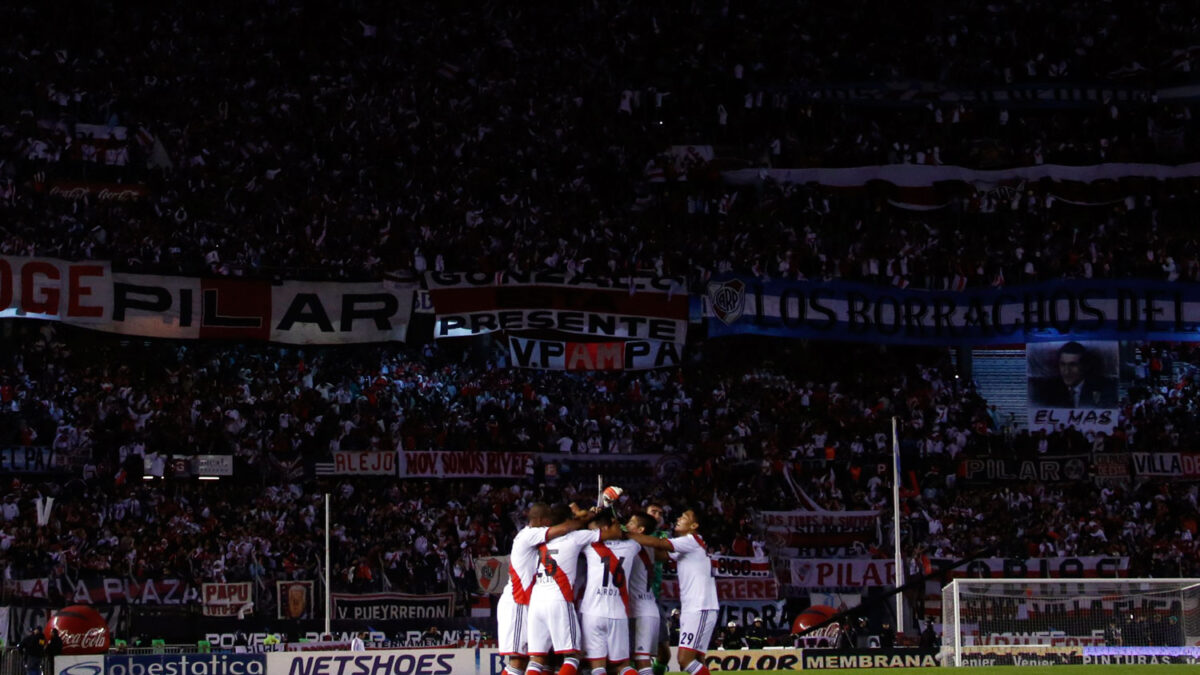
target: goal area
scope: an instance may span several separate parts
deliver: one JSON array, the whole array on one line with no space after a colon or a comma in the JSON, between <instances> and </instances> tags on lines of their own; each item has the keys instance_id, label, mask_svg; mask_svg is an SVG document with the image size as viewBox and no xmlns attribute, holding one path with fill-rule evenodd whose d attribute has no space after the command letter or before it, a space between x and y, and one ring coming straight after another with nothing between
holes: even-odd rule
<instances>
[{"instance_id":1,"label":"goal area","mask_svg":"<svg viewBox=\"0 0 1200 675\"><path fill-rule=\"evenodd\" d=\"M1021 579L955 579L942 588L942 664L947 666L1016 665L1122 662L1105 659L1133 655L1159 654L1192 659L1200 655L1200 578L1148 579Z\"/></svg>"}]
</instances>

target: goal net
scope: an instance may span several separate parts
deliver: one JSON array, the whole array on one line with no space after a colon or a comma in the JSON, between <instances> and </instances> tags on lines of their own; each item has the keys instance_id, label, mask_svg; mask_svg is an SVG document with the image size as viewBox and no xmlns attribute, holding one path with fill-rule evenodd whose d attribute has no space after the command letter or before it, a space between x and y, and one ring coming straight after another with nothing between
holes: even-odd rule
<instances>
[{"instance_id":1,"label":"goal net","mask_svg":"<svg viewBox=\"0 0 1200 675\"><path fill-rule=\"evenodd\" d=\"M1082 663L1125 663L1121 657L1156 655L1194 662L1200 655L1200 579L956 579L942 589L943 628L941 657L944 665L1018 665Z\"/></svg>"}]
</instances>

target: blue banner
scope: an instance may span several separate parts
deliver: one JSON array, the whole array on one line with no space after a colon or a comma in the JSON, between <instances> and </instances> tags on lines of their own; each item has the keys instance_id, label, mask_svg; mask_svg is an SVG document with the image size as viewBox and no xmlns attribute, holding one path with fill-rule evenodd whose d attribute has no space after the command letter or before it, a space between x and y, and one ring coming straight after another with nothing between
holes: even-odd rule
<instances>
[{"instance_id":1,"label":"blue banner","mask_svg":"<svg viewBox=\"0 0 1200 675\"><path fill-rule=\"evenodd\" d=\"M746 334L826 340L924 345L1009 344L1070 339L1200 341L1200 285L1164 282L1118 281L1062 281L1011 287L942 291L912 290L850 282L763 281L752 277L731 277L708 283L705 300L710 337Z\"/></svg>"}]
</instances>

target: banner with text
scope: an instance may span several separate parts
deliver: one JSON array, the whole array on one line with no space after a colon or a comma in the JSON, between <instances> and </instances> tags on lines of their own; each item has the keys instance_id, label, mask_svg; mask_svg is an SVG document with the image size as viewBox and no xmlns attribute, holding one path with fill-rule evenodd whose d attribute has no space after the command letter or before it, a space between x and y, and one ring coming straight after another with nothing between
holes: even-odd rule
<instances>
[{"instance_id":1,"label":"banner with text","mask_svg":"<svg viewBox=\"0 0 1200 675\"><path fill-rule=\"evenodd\" d=\"M471 336L501 331L524 331L539 330L586 335L595 338L621 338L685 343L690 301L683 279L647 276L618 279L572 275L551 271L518 275L510 273L428 273L426 279L435 310L434 338Z\"/></svg>"},{"instance_id":2,"label":"banner with text","mask_svg":"<svg viewBox=\"0 0 1200 675\"><path fill-rule=\"evenodd\" d=\"M235 583L202 583L203 605L203 612L205 616L219 617L242 616L253 609L253 594L250 582L239 582Z\"/></svg>"},{"instance_id":3,"label":"banner with text","mask_svg":"<svg viewBox=\"0 0 1200 675\"><path fill-rule=\"evenodd\" d=\"M334 461L330 463L316 463L315 468L316 475L361 475L394 476L398 475L399 459L399 453L392 451L370 451L352 452L341 451L332 453Z\"/></svg>"},{"instance_id":4,"label":"banner with text","mask_svg":"<svg viewBox=\"0 0 1200 675\"><path fill-rule=\"evenodd\" d=\"M529 455L525 453L489 452L423 451L401 452L400 478L520 478L525 476L526 466Z\"/></svg>"},{"instance_id":5,"label":"banner with text","mask_svg":"<svg viewBox=\"0 0 1200 675\"><path fill-rule=\"evenodd\" d=\"M1080 481L1090 477L1089 468L1090 455L1068 455L1066 456L1047 456L1027 460L1007 458L969 458L960 460L958 467L958 476L965 481L990 483L1000 481L1030 481L1048 483Z\"/></svg>"},{"instance_id":6,"label":"banner with text","mask_svg":"<svg viewBox=\"0 0 1200 675\"><path fill-rule=\"evenodd\" d=\"M760 511L757 517L760 528L765 532L768 544L776 555L795 558L801 551L853 547L857 544L875 542L879 534L879 516L877 511L829 511L796 510L792 511Z\"/></svg>"},{"instance_id":7,"label":"banner with text","mask_svg":"<svg viewBox=\"0 0 1200 675\"><path fill-rule=\"evenodd\" d=\"M585 371L607 370L626 371L676 367L681 365L682 346L678 343L655 340L630 340L603 342L584 342L532 339L509 336L510 363L516 367L550 370Z\"/></svg>"},{"instance_id":8,"label":"banner with text","mask_svg":"<svg viewBox=\"0 0 1200 675\"><path fill-rule=\"evenodd\" d=\"M1051 432L1064 427L1073 427L1082 432L1101 432L1111 434L1118 419L1120 355L1118 342L1109 341L1057 341L1033 343L1026 346L1027 374L1028 422L1030 430Z\"/></svg>"},{"instance_id":9,"label":"banner with text","mask_svg":"<svg viewBox=\"0 0 1200 675\"><path fill-rule=\"evenodd\" d=\"M779 584L774 578L762 579L748 579L718 578L716 581L718 597L722 602L731 601L754 601L775 600L779 598ZM663 578L661 596L663 602L679 602L679 580Z\"/></svg>"},{"instance_id":10,"label":"banner with text","mask_svg":"<svg viewBox=\"0 0 1200 675\"><path fill-rule=\"evenodd\" d=\"M55 471L65 467L56 467L55 462L55 454L53 448L48 446L11 446L0 448L0 473L45 473Z\"/></svg>"},{"instance_id":11,"label":"banner with text","mask_svg":"<svg viewBox=\"0 0 1200 675\"><path fill-rule=\"evenodd\" d=\"M81 579L74 582L60 578L8 579L4 581L5 594L12 598L62 601L66 604L125 604L165 605L198 604L201 600L200 588L178 579L164 579L140 581L116 577Z\"/></svg>"},{"instance_id":12,"label":"banner with text","mask_svg":"<svg viewBox=\"0 0 1200 675\"><path fill-rule=\"evenodd\" d=\"M375 621L438 618L449 618L454 616L454 594L417 595L400 593L385 592L381 593L358 594L332 593L333 619L366 620Z\"/></svg>"},{"instance_id":13,"label":"banner with text","mask_svg":"<svg viewBox=\"0 0 1200 675\"><path fill-rule=\"evenodd\" d=\"M715 554L710 556L713 577L738 578L758 578L763 579L774 577L769 557L737 556ZM671 577L676 576L676 569L674 561L667 560L663 565L663 575Z\"/></svg>"},{"instance_id":14,"label":"banner with text","mask_svg":"<svg viewBox=\"0 0 1200 675\"><path fill-rule=\"evenodd\" d=\"M1007 344L1069 338L1106 340L1133 339L1200 342L1200 287L1164 282L1111 281L1096 282L1068 281L1012 287L968 289L961 291L919 291L849 282L764 281L751 277L733 277L709 283L705 300L710 337L751 334L798 338L928 345Z\"/></svg>"},{"instance_id":15,"label":"banner with text","mask_svg":"<svg viewBox=\"0 0 1200 675\"><path fill-rule=\"evenodd\" d=\"M415 284L386 281L369 283L286 281L279 283L231 278L209 279L114 273L106 261L71 262L55 259L0 256L0 318L25 318L51 320L119 334L180 339L222 338L297 344L330 344L403 341L410 321Z\"/></svg>"},{"instance_id":16,"label":"banner with text","mask_svg":"<svg viewBox=\"0 0 1200 675\"><path fill-rule=\"evenodd\" d=\"M1200 477L1200 453L1161 452L1163 453L1130 453L1135 475L1140 476L1158 477L1195 480Z\"/></svg>"},{"instance_id":17,"label":"banner with text","mask_svg":"<svg viewBox=\"0 0 1200 675\"><path fill-rule=\"evenodd\" d=\"M1059 558L981 558L948 572L948 578L1120 578L1128 575L1129 558L1109 556L1080 556ZM776 572L781 583L786 587L799 588L863 588L895 585L894 560L800 559L794 558L777 560ZM932 561L933 569L937 570L955 561L937 559Z\"/></svg>"}]
</instances>

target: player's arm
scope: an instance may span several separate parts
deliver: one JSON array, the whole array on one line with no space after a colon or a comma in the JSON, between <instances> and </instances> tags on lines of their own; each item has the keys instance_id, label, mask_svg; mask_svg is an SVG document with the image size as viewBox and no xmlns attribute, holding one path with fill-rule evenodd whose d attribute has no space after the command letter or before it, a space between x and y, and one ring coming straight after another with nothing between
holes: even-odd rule
<instances>
[{"instance_id":1,"label":"player's arm","mask_svg":"<svg viewBox=\"0 0 1200 675\"><path fill-rule=\"evenodd\" d=\"M628 538L642 545L650 548L656 550L656 557L658 557L658 552L670 553L676 550L670 539L663 539L653 536L635 533L627 533Z\"/></svg>"},{"instance_id":2,"label":"player's arm","mask_svg":"<svg viewBox=\"0 0 1200 675\"><path fill-rule=\"evenodd\" d=\"M593 508L592 510L576 512L576 517L565 521L548 529L546 535L547 541L586 527L596 515L597 511Z\"/></svg>"}]
</instances>

